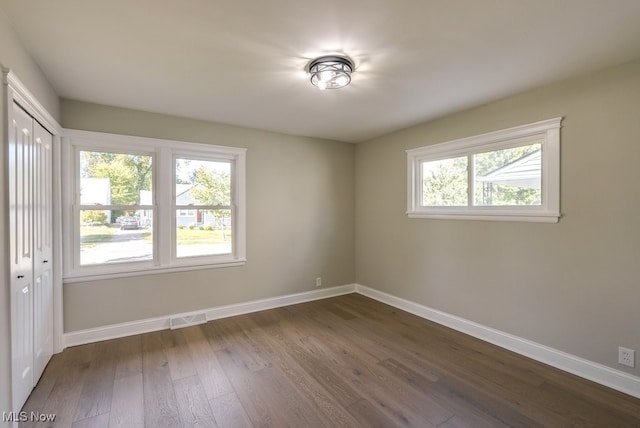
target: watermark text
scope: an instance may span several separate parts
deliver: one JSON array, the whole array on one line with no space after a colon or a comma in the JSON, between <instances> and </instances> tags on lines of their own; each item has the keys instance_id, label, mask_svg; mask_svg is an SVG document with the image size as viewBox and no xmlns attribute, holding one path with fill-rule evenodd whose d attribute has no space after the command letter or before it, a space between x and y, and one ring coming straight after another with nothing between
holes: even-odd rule
<instances>
[{"instance_id":1,"label":"watermark text","mask_svg":"<svg viewBox=\"0 0 640 428\"><path fill-rule=\"evenodd\" d=\"M20 411L22 412L3 412L2 417L2 422L51 422L55 421L56 414L47 413Z\"/></svg>"}]
</instances>

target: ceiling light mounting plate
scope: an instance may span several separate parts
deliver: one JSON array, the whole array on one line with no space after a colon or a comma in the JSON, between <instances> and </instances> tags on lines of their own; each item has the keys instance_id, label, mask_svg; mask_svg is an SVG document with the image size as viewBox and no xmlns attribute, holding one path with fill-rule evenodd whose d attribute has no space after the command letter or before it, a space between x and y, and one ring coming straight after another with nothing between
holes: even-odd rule
<instances>
[{"instance_id":1,"label":"ceiling light mounting plate","mask_svg":"<svg viewBox=\"0 0 640 428\"><path fill-rule=\"evenodd\" d=\"M347 86L351 80L351 74L354 70L354 65L352 60L346 56L338 55L327 55L315 59L310 62L308 69L311 76L310 80L312 84L320 89L337 89Z\"/></svg>"}]
</instances>

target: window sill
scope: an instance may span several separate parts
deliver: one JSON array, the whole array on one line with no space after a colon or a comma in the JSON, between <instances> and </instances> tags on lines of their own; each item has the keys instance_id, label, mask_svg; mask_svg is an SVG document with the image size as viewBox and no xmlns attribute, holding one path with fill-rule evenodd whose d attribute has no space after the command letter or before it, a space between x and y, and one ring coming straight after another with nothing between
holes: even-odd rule
<instances>
[{"instance_id":1,"label":"window sill","mask_svg":"<svg viewBox=\"0 0 640 428\"><path fill-rule=\"evenodd\" d=\"M446 220L471 220L494 221L526 222L545 223L558 223L560 217L560 213L552 212L546 212L514 211L502 210L498 212L474 211L450 210L444 211L434 212L414 211L406 212L409 218L441 219Z\"/></svg>"},{"instance_id":2,"label":"window sill","mask_svg":"<svg viewBox=\"0 0 640 428\"><path fill-rule=\"evenodd\" d=\"M231 259L228 261L221 261L216 263L200 264L178 265L170 267L132 267L129 271L110 272L102 271L84 272L73 274L63 277L64 284L123 278L171 273L197 270L212 269L242 266L246 264L246 259Z\"/></svg>"}]
</instances>

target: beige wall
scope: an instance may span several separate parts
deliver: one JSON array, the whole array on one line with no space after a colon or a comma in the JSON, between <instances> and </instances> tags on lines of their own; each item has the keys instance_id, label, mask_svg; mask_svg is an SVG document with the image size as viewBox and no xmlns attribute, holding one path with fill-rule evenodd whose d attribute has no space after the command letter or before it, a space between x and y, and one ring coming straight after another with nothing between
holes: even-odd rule
<instances>
[{"instance_id":1,"label":"beige wall","mask_svg":"<svg viewBox=\"0 0 640 428\"><path fill-rule=\"evenodd\" d=\"M640 60L627 65L542 88L394 133L356 146L356 278L358 283L597 362L640 376L640 368L629 369L617 364L617 347L621 345L640 351L640 199L637 188L640 176ZM558 116L565 116L561 133L561 209L563 216L558 224L548 224L408 219L406 215L406 149L418 147L537 121Z\"/></svg>"},{"instance_id":2,"label":"beige wall","mask_svg":"<svg viewBox=\"0 0 640 428\"><path fill-rule=\"evenodd\" d=\"M637 375L640 370L615 365L618 344L640 351L639 309L640 200L634 187L640 180L640 143L640 61L588 76L553 85L391 134L356 146L65 100L60 109L57 96L35 63L28 57L0 10L0 65L11 68L43 105L64 127L215 144L247 147L247 266L64 285L65 332L315 289L315 276L322 276L324 286L359 283ZM490 131L562 115L562 218L557 225L411 219L406 218L406 149ZM0 272L0 348L9 349L9 295L6 262L6 203L0 197ZM0 380L10 377L8 352L0 352ZM0 409L10 409L8 384L0 382ZM4 177L4 149L0 154ZM4 117L4 104L0 103L0 117Z\"/></svg>"},{"instance_id":3,"label":"beige wall","mask_svg":"<svg viewBox=\"0 0 640 428\"><path fill-rule=\"evenodd\" d=\"M3 86L0 108L0 138L3 148L0 152L0 182L2 186L0 201L0 342L0 379L10 379L11 375L10 366L10 311L10 292L8 258L8 243L7 216L8 210L5 199L6 192L5 143L5 115L4 88ZM12 28L10 23L4 12L0 10L0 65L13 71L18 78L26 85L53 117L57 119L59 114L59 105L57 96L36 64L25 51ZM10 387L8 382L0 381L0 412L11 410ZM5 426L2 421L0 425Z\"/></svg>"},{"instance_id":4,"label":"beige wall","mask_svg":"<svg viewBox=\"0 0 640 428\"><path fill-rule=\"evenodd\" d=\"M283 295L316 289L315 278L321 276L325 287L354 283L355 278L354 243L354 145L310 138L297 137L205 122L63 100L62 105L62 125L69 128L243 147L247 147L247 262L245 266L126 278L64 285L64 316L65 332Z\"/></svg>"}]
</instances>

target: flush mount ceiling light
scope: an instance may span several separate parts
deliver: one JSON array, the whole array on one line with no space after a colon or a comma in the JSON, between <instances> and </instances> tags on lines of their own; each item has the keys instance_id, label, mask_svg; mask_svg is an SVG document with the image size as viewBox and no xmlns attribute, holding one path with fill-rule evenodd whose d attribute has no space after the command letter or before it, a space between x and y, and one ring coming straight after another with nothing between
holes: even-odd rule
<instances>
[{"instance_id":1,"label":"flush mount ceiling light","mask_svg":"<svg viewBox=\"0 0 640 428\"><path fill-rule=\"evenodd\" d=\"M309 64L309 72L311 76L310 82L321 90L328 89L337 89L347 86L351 80L351 74L354 69L354 63L347 57L333 55L335 56L325 56L314 59Z\"/></svg>"}]
</instances>

